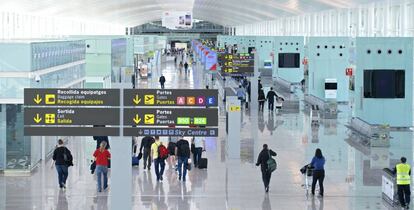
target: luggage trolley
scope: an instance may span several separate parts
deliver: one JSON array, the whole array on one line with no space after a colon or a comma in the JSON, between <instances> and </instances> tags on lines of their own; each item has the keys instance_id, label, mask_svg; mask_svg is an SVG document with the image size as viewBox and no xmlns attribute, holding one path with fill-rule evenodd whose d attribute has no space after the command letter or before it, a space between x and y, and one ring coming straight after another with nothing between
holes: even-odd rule
<instances>
[{"instance_id":1,"label":"luggage trolley","mask_svg":"<svg viewBox=\"0 0 414 210\"><path fill-rule=\"evenodd\" d=\"M300 185L305 189L305 194L307 198L309 195L309 191L311 187L312 178L313 176L313 167L310 167L309 164L304 166L300 169L300 171L304 176L304 184Z\"/></svg>"}]
</instances>

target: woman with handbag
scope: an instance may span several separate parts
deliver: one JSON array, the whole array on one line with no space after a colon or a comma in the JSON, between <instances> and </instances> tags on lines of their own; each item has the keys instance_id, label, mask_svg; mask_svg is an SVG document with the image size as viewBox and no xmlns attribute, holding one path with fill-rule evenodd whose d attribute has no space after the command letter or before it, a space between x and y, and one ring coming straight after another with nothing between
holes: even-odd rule
<instances>
[{"instance_id":1,"label":"woman with handbag","mask_svg":"<svg viewBox=\"0 0 414 210\"><path fill-rule=\"evenodd\" d=\"M58 139L58 144L54 150L52 160L53 158L53 163L52 168L54 164L58 174L58 182L60 189L66 189L66 182L68 175L68 168L69 166L73 166L73 158L69 149L66 148L62 139Z\"/></svg>"},{"instance_id":2,"label":"woman with handbag","mask_svg":"<svg viewBox=\"0 0 414 210\"><path fill-rule=\"evenodd\" d=\"M269 191L269 185L271 177L271 173L276 169L276 163L272 156L276 156L277 154L273 151L270 149L268 149L268 145L264 143L263 148L263 149L259 154L257 161L256 166L261 166L262 178L264 185L266 193Z\"/></svg>"}]
</instances>

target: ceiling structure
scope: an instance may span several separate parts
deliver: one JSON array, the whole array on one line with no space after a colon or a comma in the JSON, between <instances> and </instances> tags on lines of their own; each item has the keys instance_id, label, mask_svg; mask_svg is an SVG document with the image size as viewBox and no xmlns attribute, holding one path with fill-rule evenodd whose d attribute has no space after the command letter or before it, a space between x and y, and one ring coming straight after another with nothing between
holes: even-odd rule
<instances>
[{"instance_id":1,"label":"ceiling structure","mask_svg":"<svg viewBox=\"0 0 414 210\"><path fill-rule=\"evenodd\" d=\"M225 26L235 26L243 24L275 19L279 17L293 16L325 10L339 8L351 8L363 4L373 2L379 0L0 0L0 10L27 13L44 16L53 16L91 21L104 22L119 24L123 26L135 26L161 19L163 11L192 11L194 18L207 21Z\"/></svg>"}]
</instances>

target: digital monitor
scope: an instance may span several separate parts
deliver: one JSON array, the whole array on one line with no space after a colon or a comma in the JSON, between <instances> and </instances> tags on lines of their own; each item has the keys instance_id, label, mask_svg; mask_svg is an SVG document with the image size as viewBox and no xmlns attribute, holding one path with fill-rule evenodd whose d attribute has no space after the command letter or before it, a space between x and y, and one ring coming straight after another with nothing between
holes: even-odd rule
<instances>
[{"instance_id":1,"label":"digital monitor","mask_svg":"<svg viewBox=\"0 0 414 210\"><path fill-rule=\"evenodd\" d=\"M337 90L337 83L336 82L334 83L325 83L325 90Z\"/></svg>"},{"instance_id":2,"label":"digital monitor","mask_svg":"<svg viewBox=\"0 0 414 210\"><path fill-rule=\"evenodd\" d=\"M405 98L405 70L364 70L364 98Z\"/></svg>"},{"instance_id":3,"label":"digital monitor","mask_svg":"<svg viewBox=\"0 0 414 210\"><path fill-rule=\"evenodd\" d=\"M299 68L300 66L300 54L298 53L279 53L278 56L279 64L279 68Z\"/></svg>"},{"instance_id":4,"label":"digital monitor","mask_svg":"<svg viewBox=\"0 0 414 210\"><path fill-rule=\"evenodd\" d=\"M264 68L267 69L271 69L272 67L272 61L270 60L265 60L264 63Z\"/></svg>"}]
</instances>

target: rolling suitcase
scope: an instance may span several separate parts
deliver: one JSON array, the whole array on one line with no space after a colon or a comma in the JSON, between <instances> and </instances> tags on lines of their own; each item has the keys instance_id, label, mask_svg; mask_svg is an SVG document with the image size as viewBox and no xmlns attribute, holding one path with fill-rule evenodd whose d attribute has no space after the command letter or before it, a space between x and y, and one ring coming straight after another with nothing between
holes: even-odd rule
<instances>
[{"instance_id":1,"label":"rolling suitcase","mask_svg":"<svg viewBox=\"0 0 414 210\"><path fill-rule=\"evenodd\" d=\"M201 158L198 163L198 168L201 169L207 169L208 161L208 159L206 158Z\"/></svg>"},{"instance_id":2,"label":"rolling suitcase","mask_svg":"<svg viewBox=\"0 0 414 210\"><path fill-rule=\"evenodd\" d=\"M138 166L139 164L139 158L136 156L132 156L132 166Z\"/></svg>"}]
</instances>

